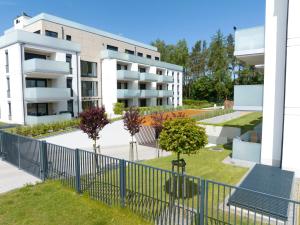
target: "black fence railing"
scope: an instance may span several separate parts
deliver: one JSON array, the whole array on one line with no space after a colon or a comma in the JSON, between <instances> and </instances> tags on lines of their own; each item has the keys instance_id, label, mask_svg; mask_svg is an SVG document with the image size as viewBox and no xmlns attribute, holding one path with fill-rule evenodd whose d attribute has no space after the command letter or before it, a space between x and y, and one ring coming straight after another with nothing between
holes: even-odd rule
<instances>
[{"instance_id":1,"label":"black fence railing","mask_svg":"<svg viewBox=\"0 0 300 225\"><path fill-rule=\"evenodd\" d=\"M110 205L117 205L128 208L132 211L157 224L178 224L182 225L189 224L202 225L223 224L246 224L258 224L262 225L269 224L299 225L300 202L221 183L183 174L178 174L171 171L150 166L139 163L111 157L77 149L70 149L60 146L7 133L0 131L0 154L3 159L42 179L56 179L80 193L86 193L92 198Z\"/></svg>"}]
</instances>

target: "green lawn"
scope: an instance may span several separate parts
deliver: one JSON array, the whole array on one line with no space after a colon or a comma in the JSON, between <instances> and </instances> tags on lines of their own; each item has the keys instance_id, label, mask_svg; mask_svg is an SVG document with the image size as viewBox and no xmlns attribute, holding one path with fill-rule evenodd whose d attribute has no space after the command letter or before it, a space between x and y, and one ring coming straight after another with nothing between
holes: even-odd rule
<instances>
[{"instance_id":1,"label":"green lawn","mask_svg":"<svg viewBox=\"0 0 300 225\"><path fill-rule=\"evenodd\" d=\"M240 167L230 165L222 163L223 159L224 159L231 154L231 149L226 149L221 152L213 151L206 149L201 149L199 153L188 156L186 155L182 155L182 158L184 158L187 164L186 167L186 172L188 175L199 176L207 179L225 183L233 185L239 182L248 169ZM172 156L165 157L146 161L142 162L145 164L165 169L171 170L171 160L177 159L174 153Z\"/></svg>"},{"instance_id":2,"label":"green lawn","mask_svg":"<svg viewBox=\"0 0 300 225\"><path fill-rule=\"evenodd\" d=\"M16 225L20 224L41 225L50 225L54 224L65 225L80 225L99 224L112 225L116 224L120 225L143 224L150 224L126 209L122 209L108 206L96 201L90 199L86 196L80 196L73 191L63 186L58 182L49 181L44 183L33 186L28 186L21 189L10 192L6 194L0 195L0 225Z\"/></svg>"},{"instance_id":3,"label":"green lawn","mask_svg":"<svg viewBox=\"0 0 300 225\"><path fill-rule=\"evenodd\" d=\"M262 113L260 112L253 112L235 119L222 123L214 124L204 123L200 123L202 124L218 126L227 126L241 128L242 133L247 132L245 131L251 130L257 125L260 123L262 123Z\"/></svg>"}]
</instances>

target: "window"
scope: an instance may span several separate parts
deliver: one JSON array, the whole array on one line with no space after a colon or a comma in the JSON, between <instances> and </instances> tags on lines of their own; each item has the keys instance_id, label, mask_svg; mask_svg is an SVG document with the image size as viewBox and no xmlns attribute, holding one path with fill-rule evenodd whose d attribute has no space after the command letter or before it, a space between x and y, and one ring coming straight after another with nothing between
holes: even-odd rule
<instances>
[{"instance_id":1,"label":"window","mask_svg":"<svg viewBox=\"0 0 300 225\"><path fill-rule=\"evenodd\" d=\"M93 62L83 61L81 61L81 76L84 77L97 77L97 63Z\"/></svg>"},{"instance_id":2,"label":"window","mask_svg":"<svg viewBox=\"0 0 300 225\"><path fill-rule=\"evenodd\" d=\"M151 59L151 55L147 55L145 56L149 59Z\"/></svg>"},{"instance_id":3,"label":"window","mask_svg":"<svg viewBox=\"0 0 300 225\"><path fill-rule=\"evenodd\" d=\"M141 57L143 57L143 53L139 52L136 54Z\"/></svg>"},{"instance_id":4,"label":"window","mask_svg":"<svg viewBox=\"0 0 300 225\"><path fill-rule=\"evenodd\" d=\"M73 83L72 78L68 77L66 82L67 82L66 84L68 89L69 87L71 92L70 95L71 93L71 97L73 97L73 93L72 84Z\"/></svg>"},{"instance_id":5,"label":"window","mask_svg":"<svg viewBox=\"0 0 300 225\"><path fill-rule=\"evenodd\" d=\"M134 51L126 49L125 48L125 53L129 54L134 55Z\"/></svg>"},{"instance_id":6,"label":"window","mask_svg":"<svg viewBox=\"0 0 300 225\"><path fill-rule=\"evenodd\" d=\"M94 97L98 96L98 83L95 81L83 81L81 82L82 86L82 97Z\"/></svg>"},{"instance_id":7,"label":"window","mask_svg":"<svg viewBox=\"0 0 300 225\"><path fill-rule=\"evenodd\" d=\"M157 90L163 90L163 88L162 84L157 84Z\"/></svg>"},{"instance_id":8,"label":"window","mask_svg":"<svg viewBox=\"0 0 300 225\"><path fill-rule=\"evenodd\" d=\"M159 61L161 59L159 57L155 57L155 60Z\"/></svg>"},{"instance_id":9,"label":"window","mask_svg":"<svg viewBox=\"0 0 300 225\"><path fill-rule=\"evenodd\" d=\"M12 114L11 106L11 102L8 102L8 116L9 120L11 120Z\"/></svg>"},{"instance_id":10,"label":"window","mask_svg":"<svg viewBox=\"0 0 300 225\"><path fill-rule=\"evenodd\" d=\"M8 50L5 50L5 54L6 64L5 65L6 69L6 73L10 72L9 71L9 63Z\"/></svg>"},{"instance_id":11,"label":"window","mask_svg":"<svg viewBox=\"0 0 300 225\"><path fill-rule=\"evenodd\" d=\"M7 77L7 98L10 98L11 97L10 92L10 79L11 78Z\"/></svg>"},{"instance_id":12,"label":"window","mask_svg":"<svg viewBox=\"0 0 300 225\"><path fill-rule=\"evenodd\" d=\"M36 116L42 116L49 115L48 112L48 103L28 103L27 106L27 115Z\"/></svg>"},{"instance_id":13,"label":"window","mask_svg":"<svg viewBox=\"0 0 300 225\"><path fill-rule=\"evenodd\" d=\"M98 105L98 100L94 100L92 101L82 101L82 107L83 111L84 111L90 108L97 107Z\"/></svg>"},{"instance_id":14,"label":"window","mask_svg":"<svg viewBox=\"0 0 300 225\"><path fill-rule=\"evenodd\" d=\"M156 74L161 75L162 75L163 71L158 69L156 70Z\"/></svg>"},{"instance_id":15,"label":"window","mask_svg":"<svg viewBox=\"0 0 300 225\"><path fill-rule=\"evenodd\" d=\"M139 85L139 89L142 90L146 90L146 84L144 83L140 83Z\"/></svg>"},{"instance_id":16,"label":"window","mask_svg":"<svg viewBox=\"0 0 300 225\"><path fill-rule=\"evenodd\" d=\"M66 62L70 64L69 65L70 74L72 74L73 70L72 72L72 54L66 54Z\"/></svg>"},{"instance_id":17,"label":"window","mask_svg":"<svg viewBox=\"0 0 300 225\"><path fill-rule=\"evenodd\" d=\"M68 112L70 112L72 117L74 117L73 101L74 100L68 100L67 102L67 106Z\"/></svg>"},{"instance_id":18,"label":"window","mask_svg":"<svg viewBox=\"0 0 300 225\"><path fill-rule=\"evenodd\" d=\"M162 106L163 104L163 100L161 98L157 98L157 104L158 106Z\"/></svg>"},{"instance_id":19,"label":"window","mask_svg":"<svg viewBox=\"0 0 300 225\"><path fill-rule=\"evenodd\" d=\"M45 79L40 79L26 78L26 88L42 87L47 87L47 80Z\"/></svg>"},{"instance_id":20,"label":"window","mask_svg":"<svg viewBox=\"0 0 300 225\"><path fill-rule=\"evenodd\" d=\"M128 70L128 66L127 65L117 64L117 70Z\"/></svg>"},{"instance_id":21,"label":"window","mask_svg":"<svg viewBox=\"0 0 300 225\"><path fill-rule=\"evenodd\" d=\"M139 106L142 107L146 107L147 106L147 102L146 99L140 99L139 102Z\"/></svg>"},{"instance_id":22,"label":"window","mask_svg":"<svg viewBox=\"0 0 300 225\"><path fill-rule=\"evenodd\" d=\"M122 98L122 100L118 100L119 103L123 103L125 108L128 108L129 107L128 100L126 99L123 100Z\"/></svg>"},{"instance_id":23,"label":"window","mask_svg":"<svg viewBox=\"0 0 300 225\"><path fill-rule=\"evenodd\" d=\"M38 30L33 33L37 34L40 34L41 32L41 30Z\"/></svg>"},{"instance_id":24,"label":"window","mask_svg":"<svg viewBox=\"0 0 300 225\"><path fill-rule=\"evenodd\" d=\"M107 49L110 50L114 51L118 51L118 47L110 45L107 45Z\"/></svg>"},{"instance_id":25,"label":"window","mask_svg":"<svg viewBox=\"0 0 300 225\"><path fill-rule=\"evenodd\" d=\"M66 35L66 40L71 41L72 37L71 39L71 35Z\"/></svg>"},{"instance_id":26,"label":"window","mask_svg":"<svg viewBox=\"0 0 300 225\"><path fill-rule=\"evenodd\" d=\"M37 54L35 53L25 52L25 60L28 60L36 58L41 59L45 59L46 61L47 56L45 55Z\"/></svg>"},{"instance_id":27,"label":"window","mask_svg":"<svg viewBox=\"0 0 300 225\"><path fill-rule=\"evenodd\" d=\"M45 30L45 35L51 37L58 38L58 33L53 31L47 30Z\"/></svg>"},{"instance_id":28,"label":"window","mask_svg":"<svg viewBox=\"0 0 300 225\"><path fill-rule=\"evenodd\" d=\"M126 82L117 82L117 89L128 89L128 83Z\"/></svg>"},{"instance_id":29,"label":"window","mask_svg":"<svg viewBox=\"0 0 300 225\"><path fill-rule=\"evenodd\" d=\"M138 69L140 73L145 73L146 72L146 68L143 67L139 67Z\"/></svg>"}]
</instances>

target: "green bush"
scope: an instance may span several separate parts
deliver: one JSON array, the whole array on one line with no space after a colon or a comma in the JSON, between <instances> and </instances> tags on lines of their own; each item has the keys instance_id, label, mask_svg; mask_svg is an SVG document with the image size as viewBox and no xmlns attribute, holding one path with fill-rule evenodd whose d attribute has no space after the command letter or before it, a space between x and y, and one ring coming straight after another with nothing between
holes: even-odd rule
<instances>
[{"instance_id":1,"label":"green bush","mask_svg":"<svg viewBox=\"0 0 300 225\"><path fill-rule=\"evenodd\" d=\"M198 100L188 99L184 99L183 101L183 105L188 107L191 108L204 108L211 107L215 104L213 102L209 102L206 100Z\"/></svg>"},{"instance_id":2,"label":"green bush","mask_svg":"<svg viewBox=\"0 0 300 225\"><path fill-rule=\"evenodd\" d=\"M125 107L124 103L118 102L114 104L114 109L113 107L114 114L118 115L122 115L125 108Z\"/></svg>"},{"instance_id":3,"label":"green bush","mask_svg":"<svg viewBox=\"0 0 300 225\"><path fill-rule=\"evenodd\" d=\"M80 120L78 119L71 119L73 120L69 120L58 122L46 124L39 124L31 126L19 126L15 128L11 129L8 129L9 132L24 136L28 136L35 137L47 135L56 132L68 130L79 126Z\"/></svg>"}]
</instances>

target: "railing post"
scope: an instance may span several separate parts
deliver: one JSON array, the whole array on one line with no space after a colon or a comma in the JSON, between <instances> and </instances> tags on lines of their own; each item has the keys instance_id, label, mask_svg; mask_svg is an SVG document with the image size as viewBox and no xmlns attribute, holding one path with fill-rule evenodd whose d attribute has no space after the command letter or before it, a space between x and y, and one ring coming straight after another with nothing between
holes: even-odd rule
<instances>
[{"instance_id":1,"label":"railing post","mask_svg":"<svg viewBox=\"0 0 300 225\"><path fill-rule=\"evenodd\" d=\"M206 189L207 184L206 180L202 179L201 178L201 183L200 200L200 210L199 221L200 219L199 223L200 225L204 225L205 217L204 218L205 208L205 199L209 196L206 196Z\"/></svg>"},{"instance_id":2,"label":"railing post","mask_svg":"<svg viewBox=\"0 0 300 225\"><path fill-rule=\"evenodd\" d=\"M4 157L3 156L3 147L2 149L3 138L2 140L3 134L1 130L0 131L0 158Z\"/></svg>"},{"instance_id":3,"label":"railing post","mask_svg":"<svg viewBox=\"0 0 300 225\"><path fill-rule=\"evenodd\" d=\"M126 165L125 160L121 159L119 163L120 180L120 195L121 207L125 207L126 191Z\"/></svg>"},{"instance_id":4,"label":"railing post","mask_svg":"<svg viewBox=\"0 0 300 225\"><path fill-rule=\"evenodd\" d=\"M42 141L41 143L40 156L40 167L41 175L40 173L41 178L43 181L47 179L48 175L48 166L47 149L47 145L46 141Z\"/></svg>"},{"instance_id":5,"label":"railing post","mask_svg":"<svg viewBox=\"0 0 300 225\"><path fill-rule=\"evenodd\" d=\"M80 175L80 160L79 149L75 149L75 187L77 192L80 193L81 193Z\"/></svg>"}]
</instances>

